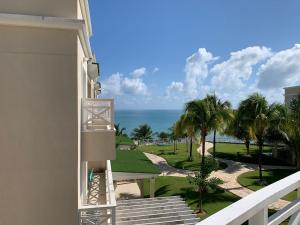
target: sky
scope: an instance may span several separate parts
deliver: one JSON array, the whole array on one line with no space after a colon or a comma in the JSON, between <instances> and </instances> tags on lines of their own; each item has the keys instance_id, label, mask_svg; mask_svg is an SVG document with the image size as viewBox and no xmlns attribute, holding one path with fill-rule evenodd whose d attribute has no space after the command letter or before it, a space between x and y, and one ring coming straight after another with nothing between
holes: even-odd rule
<instances>
[{"instance_id":1,"label":"sky","mask_svg":"<svg viewBox=\"0 0 300 225\"><path fill-rule=\"evenodd\" d=\"M256 91L266 96L269 102L283 102L283 87L300 85L300 0L155 0L90 0L90 7L93 32L91 43L101 68L100 81L102 85L102 98L115 98L116 109L182 109L185 102L195 99L203 98L207 94L215 94L223 100L229 100L235 108L241 100Z\"/></svg>"}]
</instances>

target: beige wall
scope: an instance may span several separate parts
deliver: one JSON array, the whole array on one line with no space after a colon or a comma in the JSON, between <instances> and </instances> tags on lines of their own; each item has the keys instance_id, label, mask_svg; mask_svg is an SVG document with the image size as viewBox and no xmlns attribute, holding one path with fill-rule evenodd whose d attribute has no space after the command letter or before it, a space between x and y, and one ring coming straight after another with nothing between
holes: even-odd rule
<instances>
[{"instance_id":1,"label":"beige wall","mask_svg":"<svg viewBox=\"0 0 300 225\"><path fill-rule=\"evenodd\" d=\"M77 81L76 77L77 71L77 37L75 31L54 30L0 26L0 132L0 210L0 225L76 225L77 213L77 177L78 155L78 134ZM40 8L43 3L48 8L50 3L55 5L56 1L41 1ZM0 2L0 8L4 9L6 5L11 5L8 0ZM22 7L26 10L26 3L33 1L22 1ZM63 2L60 6L65 7Z\"/></svg>"},{"instance_id":2,"label":"beige wall","mask_svg":"<svg viewBox=\"0 0 300 225\"><path fill-rule=\"evenodd\" d=\"M284 89L285 91L285 104L289 104L292 99L299 94L300 94L300 86L297 86L293 87L288 87Z\"/></svg>"},{"instance_id":3,"label":"beige wall","mask_svg":"<svg viewBox=\"0 0 300 225\"><path fill-rule=\"evenodd\" d=\"M1 0L0 5L1 13L23 14L36 15L51 16L56 17L77 18L77 0Z\"/></svg>"}]
</instances>

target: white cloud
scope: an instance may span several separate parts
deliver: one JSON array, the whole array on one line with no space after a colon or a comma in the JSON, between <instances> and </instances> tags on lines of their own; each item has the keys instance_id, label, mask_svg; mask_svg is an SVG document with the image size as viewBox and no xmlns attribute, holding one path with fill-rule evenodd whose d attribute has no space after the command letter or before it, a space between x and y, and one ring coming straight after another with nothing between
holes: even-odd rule
<instances>
[{"instance_id":1,"label":"white cloud","mask_svg":"<svg viewBox=\"0 0 300 225\"><path fill-rule=\"evenodd\" d=\"M141 68L136 69L130 73L134 78L139 78L143 76L143 74L144 76L146 72L146 68L145 67L141 67Z\"/></svg>"},{"instance_id":2,"label":"white cloud","mask_svg":"<svg viewBox=\"0 0 300 225\"><path fill-rule=\"evenodd\" d=\"M137 78L132 79L125 77L122 82L122 86L124 93L128 94L139 95L146 95L148 94L148 90L146 85L141 79Z\"/></svg>"},{"instance_id":3,"label":"white cloud","mask_svg":"<svg viewBox=\"0 0 300 225\"><path fill-rule=\"evenodd\" d=\"M184 89L184 84L181 82L177 82L173 81L169 86L168 85L165 91L165 95L167 98L176 96L178 93L182 93Z\"/></svg>"},{"instance_id":4,"label":"white cloud","mask_svg":"<svg viewBox=\"0 0 300 225\"><path fill-rule=\"evenodd\" d=\"M131 95L144 96L149 95L147 86L143 81L142 79L138 78L132 78L124 77L124 75L120 73L115 73L110 76L105 80L102 83L103 95L111 97L119 96L124 95Z\"/></svg>"},{"instance_id":5,"label":"white cloud","mask_svg":"<svg viewBox=\"0 0 300 225\"><path fill-rule=\"evenodd\" d=\"M224 62L214 65L210 72L212 77L211 84L212 89L224 94L232 94L237 92L243 89L247 86L247 82L250 78L253 72L253 67L258 64L265 60L272 55L271 49L265 47L253 46L255 47L250 47L234 52L230 53L230 58Z\"/></svg>"},{"instance_id":6,"label":"white cloud","mask_svg":"<svg viewBox=\"0 0 300 225\"><path fill-rule=\"evenodd\" d=\"M267 90L274 89L278 90L279 89L286 86L292 86L300 83L300 44L295 44L292 48L280 51L275 54L264 64L260 67L257 74L258 78L258 82L257 84L258 88Z\"/></svg>"},{"instance_id":7,"label":"white cloud","mask_svg":"<svg viewBox=\"0 0 300 225\"><path fill-rule=\"evenodd\" d=\"M120 73L115 73L110 76L105 80L102 82L101 83L102 87L102 91L104 95L111 96L116 96L121 95L121 85L123 77L124 76Z\"/></svg>"},{"instance_id":8,"label":"white cloud","mask_svg":"<svg viewBox=\"0 0 300 225\"><path fill-rule=\"evenodd\" d=\"M159 70L159 68L157 67L155 67L152 72L153 74L158 72Z\"/></svg>"},{"instance_id":9,"label":"white cloud","mask_svg":"<svg viewBox=\"0 0 300 225\"><path fill-rule=\"evenodd\" d=\"M185 71L186 75L185 82L185 88L188 98L195 98L198 96L201 84L208 74L208 64L216 60L218 58L213 57L213 54L209 52L204 48L199 48L198 51L193 54L186 59Z\"/></svg>"}]
</instances>

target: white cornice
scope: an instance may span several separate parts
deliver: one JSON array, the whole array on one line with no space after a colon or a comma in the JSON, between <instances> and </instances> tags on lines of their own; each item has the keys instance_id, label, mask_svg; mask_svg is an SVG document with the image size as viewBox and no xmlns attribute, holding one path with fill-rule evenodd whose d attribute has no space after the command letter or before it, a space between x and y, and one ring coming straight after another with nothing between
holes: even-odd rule
<instances>
[{"instance_id":1,"label":"white cornice","mask_svg":"<svg viewBox=\"0 0 300 225\"><path fill-rule=\"evenodd\" d=\"M84 20L72 19L62 18L58 17L54 17L36 16L30 15L12 14L0 13L0 25L13 26L33 27L46 28L58 29L71 30L77 30L79 38L83 47L84 51L86 57L91 58L93 57L91 49L88 35L85 27L86 27Z\"/></svg>"},{"instance_id":2,"label":"white cornice","mask_svg":"<svg viewBox=\"0 0 300 225\"><path fill-rule=\"evenodd\" d=\"M84 20L86 21L87 31L87 33L89 37L92 36L92 28L90 16L90 13L88 0L79 0L80 6Z\"/></svg>"}]
</instances>

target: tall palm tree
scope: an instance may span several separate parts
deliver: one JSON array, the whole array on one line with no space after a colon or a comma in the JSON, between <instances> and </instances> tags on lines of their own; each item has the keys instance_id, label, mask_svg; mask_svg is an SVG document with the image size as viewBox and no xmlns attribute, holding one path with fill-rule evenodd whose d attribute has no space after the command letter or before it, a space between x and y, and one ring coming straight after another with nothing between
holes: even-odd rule
<instances>
[{"instance_id":1,"label":"tall palm tree","mask_svg":"<svg viewBox=\"0 0 300 225\"><path fill-rule=\"evenodd\" d=\"M213 113L210 108L210 103L208 99L204 99L200 100L194 100L187 103L186 102L185 111L188 115L192 115L194 119L193 120L195 124L196 128L196 130L200 131L202 147L201 162L204 166L205 156L205 146L206 138L208 134L215 126L215 121Z\"/></svg>"},{"instance_id":2,"label":"tall palm tree","mask_svg":"<svg viewBox=\"0 0 300 225\"><path fill-rule=\"evenodd\" d=\"M250 155L250 141L251 139L248 127L243 126L241 117L241 113L239 113L239 110L235 110L237 111L233 111L233 118L230 122L226 128L225 133L232 136L236 137L236 138L241 140L244 141L246 149L248 155Z\"/></svg>"},{"instance_id":3,"label":"tall palm tree","mask_svg":"<svg viewBox=\"0 0 300 225\"><path fill-rule=\"evenodd\" d=\"M185 133L190 140L189 141L190 144L189 149L189 161L192 161L193 159L192 155L193 147L193 139L195 136L196 130L195 126L195 122L194 120L195 118L193 114L189 114L187 111L186 113L182 114L177 122L175 123L174 130L175 135L180 135Z\"/></svg>"},{"instance_id":4,"label":"tall palm tree","mask_svg":"<svg viewBox=\"0 0 300 225\"><path fill-rule=\"evenodd\" d=\"M269 105L266 99L261 95L257 93L251 95L245 100L241 102L239 107L239 111L242 121L243 126L249 128L250 134L256 141L259 148L258 160L259 172L259 178L261 182L263 180L262 175L262 157L263 147L268 129L274 125L272 124L277 124L278 129L280 129L279 123L280 124L282 123L279 120L281 112L280 108L275 104Z\"/></svg>"},{"instance_id":5,"label":"tall palm tree","mask_svg":"<svg viewBox=\"0 0 300 225\"><path fill-rule=\"evenodd\" d=\"M231 108L231 103L227 101L222 102L221 98L220 100L216 95L207 95L206 98L209 104L209 106L211 113L212 119L214 120L213 129L213 156L215 159L216 153L216 135L217 131L221 132L225 132L224 131L227 125L233 117L233 114Z\"/></svg>"},{"instance_id":6,"label":"tall palm tree","mask_svg":"<svg viewBox=\"0 0 300 225\"><path fill-rule=\"evenodd\" d=\"M295 152L296 155L297 169L300 170L300 94L293 98L289 105L289 117L287 129L289 138L288 144L291 150Z\"/></svg>"}]
</instances>

